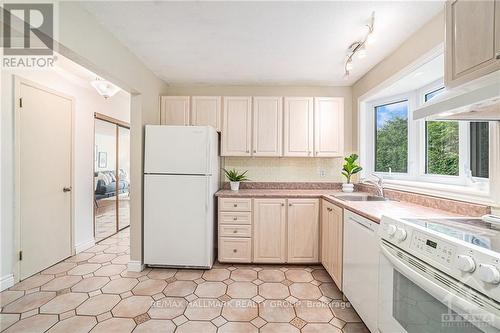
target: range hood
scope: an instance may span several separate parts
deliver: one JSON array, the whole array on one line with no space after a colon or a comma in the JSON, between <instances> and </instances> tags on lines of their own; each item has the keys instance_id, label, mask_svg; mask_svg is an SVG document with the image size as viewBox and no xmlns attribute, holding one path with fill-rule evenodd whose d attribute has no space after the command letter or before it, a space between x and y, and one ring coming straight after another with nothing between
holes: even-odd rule
<instances>
[{"instance_id":1,"label":"range hood","mask_svg":"<svg viewBox=\"0 0 500 333\"><path fill-rule=\"evenodd\" d=\"M429 120L452 120L475 121L500 121L500 75L496 73L471 82L464 85L444 92L414 111L413 116L415 120L425 118Z\"/></svg>"}]
</instances>

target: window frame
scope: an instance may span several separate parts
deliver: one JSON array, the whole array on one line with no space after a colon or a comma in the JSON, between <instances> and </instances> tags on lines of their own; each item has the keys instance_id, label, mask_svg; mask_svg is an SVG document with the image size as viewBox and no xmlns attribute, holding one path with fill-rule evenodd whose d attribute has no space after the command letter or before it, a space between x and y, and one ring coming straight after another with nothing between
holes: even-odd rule
<instances>
[{"instance_id":1,"label":"window frame","mask_svg":"<svg viewBox=\"0 0 500 333\"><path fill-rule=\"evenodd\" d=\"M362 112L359 118L360 160L364 168L359 177L366 178L371 174L375 174L384 177L386 187L400 190L409 191L459 200L469 201L491 205L495 203L500 203L500 188L496 189L495 184L500 185L500 174L496 176L495 172L500 173L500 165L496 166L494 161L500 161L500 144L495 144L493 139L500 137L500 124L490 123L489 178L466 177L466 172L470 165L470 122L459 121L459 176L426 174L426 161L427 157L426 146L425 119L413 120L413 111L424 103L425 95L444 86L443 78L417 90L397 95L364 102L360 102ZM396 102L408 99L408 173L404 174L400 173L375 172L375 107Z\"/></svg>"},{"instance_id":2,"label":"window frame","mask_svg":"<svg viewBox=\"0 0 500 333\"><path fill-rule=\"evenodd\" d=\"M369 110L369 114L365 120L365 127L367 131L365 131L367 142L373 142L372 146L367 148L368 155L367 153L362 160L366 166L362 175L366 177L368 172L384 177L386 179L412 179L415 175L413 174L411 165L416 162L412 159L415 155L414 151L415 149L414 134L416 130L414 122L410 121L412 120L411 110L415 108L415 92L411 93L406 93L379 99L367 103L367 110ZM408 101L408 145L407 149L408 153L407 168L407 173L387 172L375 172L376 139L375 134L375 107L400 102L405 100Z\"/></svg>"},{"instance_id":3,"label":"window frame","mask_svg":"<svg viewBox=\"0 0 500 333\"><path fill-rule=\"evenodd\" d=\"M373 110L373 117L374 115L373 124L374 137L373 158L373 169L375 173L375 170L377 162L377 142L378 144L377 135L378 130L377 125L377 108L400 103L407 102L407 120L408 138L409 140L409 135L410 115L411 117L410 110L410 103L409 99L400 99L389 103L379 104L374 105ZM397 174L404 175L408 174L409 168L409 157L407 157L407 164L406 166L407 172L396 172L392 173L386 172L378 172L376 173ZM407 151L409 154L409 142L407 139Z\"/></svg>"}]
</instances>

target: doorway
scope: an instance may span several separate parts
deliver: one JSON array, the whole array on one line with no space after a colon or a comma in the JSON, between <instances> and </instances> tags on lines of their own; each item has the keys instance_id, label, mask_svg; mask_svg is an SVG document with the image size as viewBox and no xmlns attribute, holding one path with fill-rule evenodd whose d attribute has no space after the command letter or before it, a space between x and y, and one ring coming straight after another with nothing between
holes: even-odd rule
<instances>
[{"instance_id":1,"label":"doorway","mask_svg":"<svg viewBox=\"0 0 500 333\"><path fill-rule=\"evenodd\" d=\"M94 119L94 139L95 143L94 152L94 235L96 243L114 234L130 225L130 124L101 114L96 113Z\"/></svg>"},{"instance_id":2,"label":"doorway","mask_svg":"<svg viewBox=\"0 0 500 333\"><path fill-rule=\"evenodd\" d=\"M73 181L72 170L73 158L72 154L73 126L73 99L37 84L16 78L16 152L17 188L19 244L19 276L21 280L34 274L72 255L73 240L72 185Z\"/></svg>"}]
</instances>

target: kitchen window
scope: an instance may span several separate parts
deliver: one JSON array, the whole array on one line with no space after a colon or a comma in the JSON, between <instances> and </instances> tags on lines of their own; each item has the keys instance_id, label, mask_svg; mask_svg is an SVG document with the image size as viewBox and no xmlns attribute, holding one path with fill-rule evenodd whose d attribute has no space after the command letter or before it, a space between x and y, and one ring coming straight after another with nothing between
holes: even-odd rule
<instances>
[{"instance_id":1,"label":"kitchen window","mask_svg":"<svg viewBox=\"0 0 500 333\"><path fill-rule=\"evenodd\" d=\"M425 138L426 154L425 173L429 174L455 176L459 176L459 123L456 121L425 121ZM424 101L427 102L444 91L444 87L441 87L424 94Z\"/></svg>"},{"instance_id":2,"label":"kitchen window","mask_svg":"<svg viewBox=\"0 0 500 333\"><path fill-rule=\"evenodd\" d=\"M383 176L387 187L403 190L410 190L431 195L444 196L458 200L472 200L476 198L478 203L491 201L490 190L490 175L494 174L490 169L490 150L496 147L490 148L490 134L491 126L488 122L438 121L412 120L412 111L434 98L444 91L442 79L417 90L364 103L365 113L360 119L360 157L364 168L361 177L368 177L372 172Z\"/></svg>"},{"instance_id":3,"label":"kitchen window","mask_svg":"<svg viewBox=\"0 0 500 333\"><path fill-rule=\"evenodd\" d=\"M388 172L407 173L408 163L408 101L405 100L386 104L375 106L375 172Z\"/></svg>"}]
</instances>

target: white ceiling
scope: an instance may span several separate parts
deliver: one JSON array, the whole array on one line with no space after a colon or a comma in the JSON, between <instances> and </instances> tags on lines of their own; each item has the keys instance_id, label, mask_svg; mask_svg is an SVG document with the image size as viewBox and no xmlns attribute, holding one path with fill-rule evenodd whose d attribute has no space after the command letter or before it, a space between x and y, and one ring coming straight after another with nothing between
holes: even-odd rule
<instances>
[{"instance_id":1,"label":"white ceiling","mask_svg":"<svg viewBox=\"0 0 500 333\"><path fill-rule=\"evenodd\" d=\"M107 29L112 33L134 53L155 73L169 84L253 84L308 85L351 85L372 67L393 51L414 32L443 9L443 1L369 1L297 2L284 1L274 2L241 2L237 1L215 2L165 2L161 1L117 2L112 1L86 2L81 3ZM355 59L352 74L349 80L344 79L343 66L349 44L363 37L372 11L376 12L375 30L377 42L368 48L368 56L363 59Z\"/></svg>"}]
</instances>

